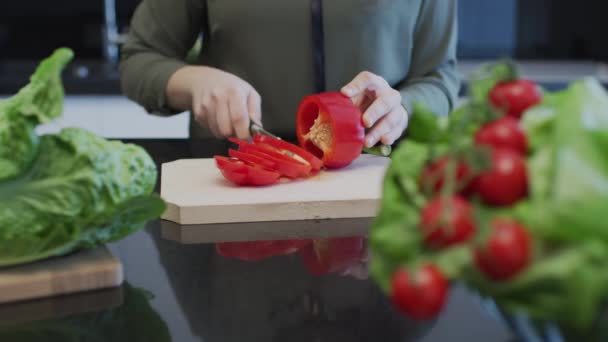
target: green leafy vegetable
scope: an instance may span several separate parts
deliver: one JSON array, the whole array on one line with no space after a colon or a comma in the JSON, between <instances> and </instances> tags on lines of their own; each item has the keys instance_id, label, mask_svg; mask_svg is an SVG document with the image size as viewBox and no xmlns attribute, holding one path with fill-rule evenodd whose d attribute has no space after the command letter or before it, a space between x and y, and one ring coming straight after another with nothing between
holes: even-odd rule
<instances>
[{"instance_id":1,"label":"green leafy vegetable","mask_svg":"<svg viewBox=\"0 0 608 342\"><path fill-rule=\"evenodd\" d=\"M63 104L64 91L61 82L61 73L64 67L71 61L73 54L71 50L65 49L59 49L50 57L42 62L30 79L30 83L19 91L15 96L0 102L0 181L18 175L27 169L37 154L38 138L34 131L35 126L41 123L45 123L61 115Z\"/></svg>"},{"instance_id":2,"label":"green leafy vegetable","mask_svg":"<svg viewBox=\"0 0 608 342\"><path fill-rule=\"evenodd\" d=\"M18 341L22 342L37 341L70 341L93 342L101 341L124 342L171 342L171 337L167 325L160 316L150 305L151 296L144 290L133 287L127 283L123 286L124 292L124 303L117 308L70 316L65 318L30 322L0 328L0 341Z\"/></svg>"},{"instance_id":3,"label":"green leafy vegetable","mask_svg":"<svg viewBox=\"0 0 608 342\"><path fill-rule=\"evenodd\" d=\"M598 317L603 314L605 323L608 317L608 231L604 217L608 209L608 92L595 79L581 79L562 91L544 94L543 102L527 110L521 121L530 145L530 151L526 158L530 194L514 206L497 208L483 205L473 198L478 229L477 240L487 233L488 222L494 217L511 217L524 224L532 236L535 249L534 259L523 272L508 280L492 281L478 270L472 258L477 241L440 250L431 251L423 245L419 227L419 208L428 195L419 191L416 183L426 161L445 152L455 155L463 151L468 163L478 157L472 146L472 136L483 123L493 119L496 114L487 104L488 91L499 82L517 77L515 66L509 63L497 63L482 67L473 76L470 101L454 111L446 122L419 106L415 107L409 139L396 149L383 183L383 195L379 212L370 232L372 258L370 268L372 276L385 291L389 291L391 275L398 266L413 267L424 262L435 262L449 279L463 282L493 300L509 313L524 313L539 322L554 321L570 336L589 336L597 328Z\"/></svg>"},{"instance_id":4,"label":"green leafy vegetable","mask_svg":"<svg viewBox=\"0 0 608 342\"><path fill-rule=\"evenodd\" d=\"M165 202L153 193L157 178L156 165L147 153L139 146L106 140L80 128L68 128L55 135L37 137L34 132L36 124L57 116L61 109L63 100L60 81L57 77L59 69L71 55L64 50L59 50L39 67L30 84L10 101L8 123L0 132L0 137L10 135L4 131L14 128L11 122L25 122L28 135L36 137L35 140L11 140L18 151L35 148L33 160L25 165L21 155L6 154L5 164L13 162L10 177L0 181L0 267L29 262L63 254L82 248L90 248L122 238L135 231L141 229L146 222L161 215L165 208Z\"/></svg>"}]
</instances>

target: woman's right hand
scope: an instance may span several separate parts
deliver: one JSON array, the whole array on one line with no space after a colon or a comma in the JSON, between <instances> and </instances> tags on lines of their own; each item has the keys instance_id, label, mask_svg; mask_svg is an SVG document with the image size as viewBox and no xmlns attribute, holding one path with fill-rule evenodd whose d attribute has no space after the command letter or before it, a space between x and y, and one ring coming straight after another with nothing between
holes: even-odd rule
<instances>
[{"instance_id":1,"label":"woman's right hand","mask_svg":"<svg viewBox=\"0 0 608 342\"><path fill-rule=\"evenodd\" d=\"M250 120L261 125L261 98L255 89L248 83L235 75L213 68L201 66L188 66L179 70L170 78L167 89L167 93L170 105L183 109L188 108L192 110L195 120L202 126L206 127L218 138L237 137L241 139L250 139Z\"/></svg>"}]
</instances>

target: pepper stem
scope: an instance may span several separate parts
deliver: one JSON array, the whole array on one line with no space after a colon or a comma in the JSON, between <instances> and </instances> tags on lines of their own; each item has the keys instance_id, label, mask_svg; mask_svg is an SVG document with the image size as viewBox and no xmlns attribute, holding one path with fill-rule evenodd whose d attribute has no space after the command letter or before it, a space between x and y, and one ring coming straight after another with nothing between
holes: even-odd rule
<instances>
[{"instance_id":1,"label":"pepper stem","mask_svg":"<svg viewBox=\"0 0 608 342\"><path fill-rule=\"evenodd\" d=\"M392 152L392 148L390 145L386 145L382 144L383 145L377 145L370 148L363 148L363 151L366 153L381 156L388 157L391 153Z\"/></svg>"}]
</instances>

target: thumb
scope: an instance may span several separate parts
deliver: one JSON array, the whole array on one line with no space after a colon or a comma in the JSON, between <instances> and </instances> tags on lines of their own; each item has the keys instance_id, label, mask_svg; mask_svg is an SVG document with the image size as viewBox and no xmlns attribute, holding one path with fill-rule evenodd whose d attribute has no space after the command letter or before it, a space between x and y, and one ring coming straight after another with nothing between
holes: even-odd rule
<instances>
[{"instance_id":1,"label":"thumb","mask_svg":"<svg viewBox=\"0 0 608 342\"><path fill-rule=\"evenodd\" d=\"M248 99L248 110L250 119L255 123L261 126L262 125L261 114L261 98L259 94L254 90L249 93Z\"/></svg>"}]
</instances>

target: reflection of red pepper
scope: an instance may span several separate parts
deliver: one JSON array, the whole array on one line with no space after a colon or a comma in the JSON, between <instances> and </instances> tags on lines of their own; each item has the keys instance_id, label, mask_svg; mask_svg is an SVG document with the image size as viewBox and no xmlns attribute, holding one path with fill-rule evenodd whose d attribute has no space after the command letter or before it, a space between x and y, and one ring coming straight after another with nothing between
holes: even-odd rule
<instances>
[{"instance_id":1,"label":"reflection of red pepper","mask_svg":"<svg viewBox=\"0 0 608 342\"><path fill-rule=\"evenodd\" d=\"M348 97L336 92L330 92L307 96L299 106L297 114L297 136L300 145L323 160L324 166L328 168L340 168L348 165L361 154L364 145L365 129L362 123L362 113L352 102Z\"/></svg>"},{"instance_id":2,"label":"reflection of red pepper","mask_svg":"<svg viewBox=\"0 0 608 342\"><path fill-rule=\"evenodd\" d=\"M300 250L301 256L305 266L310 273L317 276L330 273L340 272L345 270L349 267L361 261L365 256L364 237L342 237L338 238L322 239L314 240L313 243Z\"/></svg>"},{"instance_id":3,"label":"reflection of red pepper","mask_svg":"<svg viewBox=\"0 0 608 342\"><path fill-rule=\"evenodd\" d=\"M247 185L260 186L269 185L277 182L280 176L279 172L270 171L263 168L258 165L253 165L241 160L220 156L215 156L216 165L221 171L225 178L238 185Z\"/></svg>"},{"instance_id":4,"label":"reflection of red pepper","mask_svg":"<svg viewBox=\"0 0 608 342\"><path fill-rule=\"evenodd\" d=\"M233 258L245 261L258 261L272 256L285 255L297 252L300 249L310 244L312 240L277 240L275 241L254 241L232 242L224 242L216 244L216 250L219 255L228 258Z\"/></svg>"}]
</instances>

